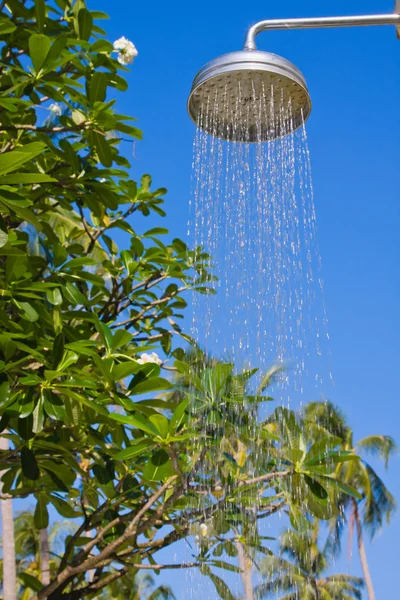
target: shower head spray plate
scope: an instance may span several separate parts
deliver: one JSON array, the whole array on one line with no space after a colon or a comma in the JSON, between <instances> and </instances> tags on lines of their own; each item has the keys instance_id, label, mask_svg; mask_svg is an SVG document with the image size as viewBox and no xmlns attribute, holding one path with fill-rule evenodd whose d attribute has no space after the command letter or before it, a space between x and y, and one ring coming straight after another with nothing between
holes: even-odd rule
<instances>
[{"instance_id":1,"label":"shower head spray plate","mask_svg":"<svg viewBox=\"0 0 400 600\"><path fill-rule=\"evenodd\" d=\"M207 63L195 77L188 102L188 111L193 121L201 128L211 135L231 141L246 142L270 141L293 132L307 120L311 111L311 102L306 83L302 74L293 64L281 57L267 52L242 50L223 55Z\"/></svg>"}]
</instances>

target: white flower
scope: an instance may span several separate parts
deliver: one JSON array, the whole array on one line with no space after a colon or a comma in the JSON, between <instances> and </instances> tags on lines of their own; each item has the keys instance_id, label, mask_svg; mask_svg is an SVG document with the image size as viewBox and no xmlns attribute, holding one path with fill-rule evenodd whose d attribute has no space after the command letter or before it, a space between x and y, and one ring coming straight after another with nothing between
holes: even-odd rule
<instances>
[{"instance_id":1,"label":"white flower","mask_svg":"<svg viewBox=\"0 0 400 600\"><path fill-rule=\"evenodd\" d=\"M102 178L98 181L101 183L105 183L106 182L106 178Z\"/></svg>"},{"instance_id":2,"label":"white flower","mask_svg":"<svg viewBox=\"0 0 400 600\"><path fill-rule=\"evenodd\" d=\"M131 64L136 56L139 54L134 44L129 40L123 36L114 42L113 46L115 51L119 53L117 59L120 64L125 65Z\"/></svg>"},{"instance_id":3,"label":"white flower","mask_svg":"<svg viewBox=\"0 0 400 600\"><path fill-rule=\"evenodd\" d=\"M57 103L53 103L49 106L49 110L56 115L59 116L62 114L62 110L61 106Z\"/></svg>"},{"instance_id":4,"label":"white flower","mask_svg":"<svg viewBox=\"0 0 400 600\"><path fill-rule=\"evenodd\" d=\"M206 524L204 523L203 522L200 526L200 532L203 537L206 537L208 532L208 528Z\"/></svg>"},{"instance_id":5,"label":"white flower","mask_svg":"<svg viewBox=\"0 0 400 600\"><path fill-rule=\"evenodd\" d=\"M139 364L154 363L161 365L162 361L155 352L151 353L152 354L143 353L139 359L137 361Z\"/></svg>"}]
</instances>

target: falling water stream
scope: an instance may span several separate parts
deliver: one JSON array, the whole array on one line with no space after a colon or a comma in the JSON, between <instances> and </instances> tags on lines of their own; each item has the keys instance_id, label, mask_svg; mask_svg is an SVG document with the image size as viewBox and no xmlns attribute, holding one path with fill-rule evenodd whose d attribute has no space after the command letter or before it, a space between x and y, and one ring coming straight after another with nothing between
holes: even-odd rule
<instances>
[{"instance_id":1,"label":"falling water stream","mask_svg":"<svg viewBox=\"0 0 400 600\"><path fill-rule=\"evenodd\" d=\"M278 362L285 367L278 385L279 399L291 402L296 397L301 399L305 392L320 395L330 378L328 325L324 301L320 254L316 237L316 221L309 150L305 125L288 134L293 128L290 102L274 106L273 93L271 101L264 97L259 105L248 105L248 111L257 111L259 118L256 123L256 143L228 141L216 137L219 123L212 121L219 103L225 101L221 93L214 98L214 108L209 106L200 111L194 142L191 211L189 234L193 243L211 254L217 280L210 284L216 295L195 295L193 312L193 336L203 349L222 360L233 361L238 369L244 366L259 367L261 371ZM269 122L275 122L282 137L269 142L262 142L262 124L266 120L263 111L268 111ZM231 136L235 141L235 127L239 128L234 119ZM238 103L242 102L239 87Z\"/></svg>"},{"instance_id":2,"label":"falling water stream","mask_svg":"<svg viewBox=\"0 0 400 600\"><path fill-rule=\"evenodd\" d=\"M193 246L200 247L211 256L215 280L207 284L215 294L195 294L192 319L192 335L201 348L216 359L234 364L237 371L258 367L260 376L272 365L278 364L284 367L271 392L277 403L296 408L304 401L320 399L331 383L328 324L324 301L320 254L316 234L316 221L309 149L304 121L295 129L290 101L277 102L275 93L257 95L260 101L247 102L248 120L248 138L243 133L247 125L234 116L242 112L231 106L232 113L229 119L229 132L223 132L217 117L221 103L227 103L226 92L218 87L215 97L206 99L207 105L200 107L193 149L191 215L188 232ZM185 598L214 598L216 593L206 591L204 577L198 582L192 571ZM273 124L268 142L263 123ZM248 100L242 97L239 84L237 108ZM207 500L202 495L199 500L199 509ZM230 109L227 104L223 112L228 113Z\"/></svg>"}]
</instances>

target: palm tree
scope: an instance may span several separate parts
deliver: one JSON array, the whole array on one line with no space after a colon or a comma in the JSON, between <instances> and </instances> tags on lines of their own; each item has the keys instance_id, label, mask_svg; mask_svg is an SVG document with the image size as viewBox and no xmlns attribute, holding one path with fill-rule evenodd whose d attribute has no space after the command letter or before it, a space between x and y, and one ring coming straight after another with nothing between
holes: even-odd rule
<instances>
[{"instance_id":1,"label":"palm tree","mask_svg":"<svg viewBox=\"0 0 400 600\"><path fill-rule=\"evenodd\" d=\"M21 581L20 590L23 599L28 598L33 594L24 586L24 574L39 578L44 585L50 580L51 571L55 570L58 563L58 558L57 553L58 549L62 550L65 536L75 530L75 526L71 523L67 522L55 522L52 526L49 531L46 529L38 530L35 526L33 513L29 511L23 511L17 515L14 522L16 567L18 577ZM14 589L18 590L18 585L14 585Z\"/></svg>"},{"instance_id":2,"label":"palm tree","mask_svg":"<svg viewBox=\"0 0 400 600\"><path fill-rule=\"evenodd\" d=\"M3 574L3 594L4 600L16 600L17 597L16 592L17 587L15 549L12 499L10 497L0 500L1 507L2 527ZM8 451L8 439L4 437L0 437L0 449L4 451ZM2 485L0 480L0 494L2 489Z\"/></svg>"},{"instance_id":3,"label":"palm tree","mask_svg":"<svg viewBox=\"0 0 400 600\"><path fill-rule=\"evenodd\" d=\"M328 548L331 552L336 553L340 548L340 539L347 514L350 524L350 535L352 535L353 524L356 525L358 549L369 600L376 600L371 575L368 564L363 534L364 530L369 532L371 539L382 527L385 521L388 523L396 507L396 502L382 480L370 464L363 460L340 463L337 468L337 474L343 482L349 484L361 494L362 498L359 502L350 496L344 495L339 498L340 515L331 522L332 534ZM386 468L390 457L396 450L396 444L390 436L378 435L368 436L354 444L353 433L342 413L330 402L315 402L306 406L304 410L305 420L313 427L320 427L342 440L341 446L343 450L351 451L358 455L371 454L383 460Z\"/></svg>"},{"instance_id":4,"label":"palm tree","mask_svg":"<svg viewBox=\"0 0 400 600\"><path fill-rule=\"evenodd\" d=\"M343 574L323 576L329 566L327 556L318 544L318 521L316 521L311 531L301 533L289 530L283 533L280 540L279 556L270 556L265 559L261 568L266 582L256 586L254 593L255 600L270 598L285 600L361 600L362 579Z\"/></svg>"}]
</instances>

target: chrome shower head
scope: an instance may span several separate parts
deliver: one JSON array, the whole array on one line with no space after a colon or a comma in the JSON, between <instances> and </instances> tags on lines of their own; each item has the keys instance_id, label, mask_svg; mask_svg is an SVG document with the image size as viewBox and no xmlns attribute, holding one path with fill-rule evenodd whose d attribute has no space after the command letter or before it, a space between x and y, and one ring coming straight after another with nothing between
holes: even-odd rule
<instances>
[{"instance_id":1,"label":"chrome shower head","mask_svg":"<svg viewBox=\"0 0 400 600\"><path fill-rule=\"evenodd\" d=\"M193 121L202 129L214 136L231 141L246 142L269 141L291 133L301 126L307 119L311 111L311 101L303 75L295 66L285 59L274 54L255 50L244 50L223 55L206 64L195 77L188 102L188 112Z\"/></svg>"}]
</instances>

